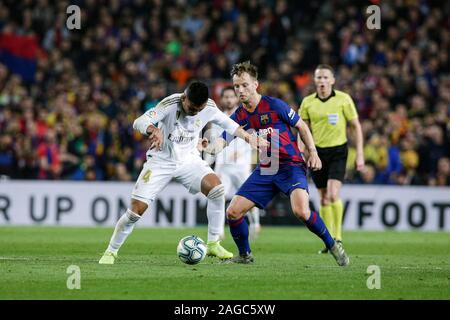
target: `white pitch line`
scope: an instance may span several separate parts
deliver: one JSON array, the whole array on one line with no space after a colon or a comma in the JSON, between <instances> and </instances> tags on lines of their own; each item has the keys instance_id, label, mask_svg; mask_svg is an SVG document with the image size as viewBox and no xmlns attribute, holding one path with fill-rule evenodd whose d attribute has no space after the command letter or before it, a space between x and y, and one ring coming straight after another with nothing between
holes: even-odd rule
<instances>
[{"instance_id":1,"label":"white pitch line","mask_svg":"<svg viewBox=\"0 0 450 320\"><path fill-rule=\"evenodd\" d=\"M53 262L64 261L70 261L70 260L65 258L51 257L32 257L34 258L26 257L0 257L0 260L4 260L9 261L7 260L14 261L31 261L44 262L49 261Z\"/></svg>"},{"instance_id":2,"label":"white pitch line","mask_svg":"<svg viewBox=\"0 0 450 320\"><path fill-rule=\"evenodd\" d=\"M0 257L0 260L17 260L28 261L33 260L32 258L22 257Z\"/></svg>"},{"instance_id":3,"label":"white pitch line","mask_svg":"<svg viewBox=\"0 0 450 320\"><path fill-rule=\"evenodd\" d=\"M436 267L409 267L406 266L402 267L399 268L403 269L412 269L416 270L423 269L430 269L439 270L443 270L446 268Z\"/></svg>"}]
</instances>

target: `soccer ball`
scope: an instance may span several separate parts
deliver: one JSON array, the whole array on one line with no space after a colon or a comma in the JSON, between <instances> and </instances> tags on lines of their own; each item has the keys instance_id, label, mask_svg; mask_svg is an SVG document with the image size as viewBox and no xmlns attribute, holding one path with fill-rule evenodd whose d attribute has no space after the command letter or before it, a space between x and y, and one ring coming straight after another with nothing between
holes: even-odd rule
<instances>
[{"instance_id":1,"label":"soccer ball","mask_svg":"<svg viewBox=\"0 0 450 320\"><path fill-rule=\"evenodd\" d=\"M190 235L183 238L179 241L177 248L177 255L181 261L187 264L196 264L200 262L205 259L207 249L204 241L200 238L194 235Z\"/></svg>"}]
</instances>

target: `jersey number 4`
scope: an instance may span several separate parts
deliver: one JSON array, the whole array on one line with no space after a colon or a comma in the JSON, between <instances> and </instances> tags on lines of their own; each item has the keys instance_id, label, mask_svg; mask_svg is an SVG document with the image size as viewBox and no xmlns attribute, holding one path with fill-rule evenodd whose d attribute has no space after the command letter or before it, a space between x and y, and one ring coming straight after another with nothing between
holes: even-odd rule
<instances>
[{"instance_id":1,"label":"jersey number 4","mask_svg":"<svg viewBox=\"0 0 450 320\"><path fill-rule=\"evenodd\" d=\"M148 182L151 176L152 172L151 170L147 170L143 176L142 175L142 179L145 183L149 183Z\"/></svg>"}]
</instances>

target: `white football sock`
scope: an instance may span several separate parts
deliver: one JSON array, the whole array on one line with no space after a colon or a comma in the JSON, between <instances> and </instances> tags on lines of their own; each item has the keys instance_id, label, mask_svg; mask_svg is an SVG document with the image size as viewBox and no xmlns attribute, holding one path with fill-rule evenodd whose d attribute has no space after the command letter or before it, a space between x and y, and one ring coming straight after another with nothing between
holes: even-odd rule
<instances>
[{"instance_id":1,"label":"white football sock","mask_svg":"<svg viewBox=\"0 0 450 320\"><path fill-rule=\"evenodd\" d=\"M249 211L249 215L251 218L251 223L256 227L260 226L260 219L259 208L255 207L254 207Z\"/></svg>"},{"instance_id":2,"label":"white football sock","mask_svg":"<svg viewBox=\"0 0 450 320\"><path fill-rule=\"evenodd\" d=\"M128 236L132 231L136 222L142 217L133 212L129 209L127 209L126 213L122 215L120 219L117 221L114 232L112 236L107 250L112 252L117 253L120 248L125 241Z\"/></svg>"},{"instance_id":3,"label":"white football sock","mask_svg":"<svg viewBox=\"0 0 450 320\"><path fill-rule=\"evenodd\" d=\"M225 198L226 197L223 196L213 199L208 198L207 205L208 229L208 241L219 241L220 235L224 233L225 213Z\"/></svg>"}]
</instances>

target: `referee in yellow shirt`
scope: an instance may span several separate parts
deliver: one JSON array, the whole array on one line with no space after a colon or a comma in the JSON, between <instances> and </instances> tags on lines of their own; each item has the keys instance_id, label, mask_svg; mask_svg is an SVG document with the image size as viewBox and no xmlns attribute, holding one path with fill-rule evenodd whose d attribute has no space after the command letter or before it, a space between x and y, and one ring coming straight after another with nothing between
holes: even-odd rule
<instances>
[{"instance_id":1,"label":"referee in yellow shirt","mask_svg":"<svg viewBox=\"0 0 450 320\"><path fill-rule=\"evenodd\" d=\"M301 104L299 112L302 119L310 125L319 156L322 162L322 170L312 171L312 178L319 191L321 203L320 214L331 234L336 240L342 243L342 228L343 204L340 198L340 192L344 178L348 151L346 131L347 123L349 123L356 142L356 169L361 172L364 168L363 139L361 127L355 105L350 95L338 90L332 89L335 82L332 66L321 64L315 69L314 78L316 92L304 98ZM329 251L325 248L318 253L325 253Z\"/></svg>"}]
</instances>

